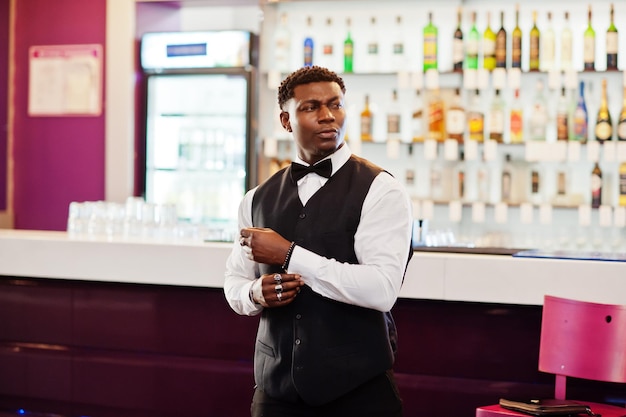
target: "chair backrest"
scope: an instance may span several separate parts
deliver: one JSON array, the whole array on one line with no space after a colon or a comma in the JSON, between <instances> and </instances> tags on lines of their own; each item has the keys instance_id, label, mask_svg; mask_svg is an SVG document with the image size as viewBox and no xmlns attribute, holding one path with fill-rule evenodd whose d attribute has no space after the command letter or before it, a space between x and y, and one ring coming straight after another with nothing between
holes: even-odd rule
<instances>
[{"instance_id":1,"label":"chair backrest","mask_svg":"<svg viewBox=\"0 0 626 417\"><path fill-rule=\"evenodd\" d=\"M626 306L593 303L567 299L546 295L544 299L539 358L539 370L557 375L556 397L565 398L565 377L571 377L601 381L622 383L626 382ZM560 382L558 376L562 377Z\"/></svg>"}]
</instances>

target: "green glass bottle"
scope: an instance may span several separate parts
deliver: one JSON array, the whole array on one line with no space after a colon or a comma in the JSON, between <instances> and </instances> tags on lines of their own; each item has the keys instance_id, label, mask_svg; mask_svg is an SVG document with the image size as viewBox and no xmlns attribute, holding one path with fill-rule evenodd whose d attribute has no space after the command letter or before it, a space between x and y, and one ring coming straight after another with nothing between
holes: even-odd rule
<instances>
[{"instance_id":1,"label":"green glass bottle","mask_svg":"<svg viewBox=\"0 0 626 417\"><path fill-rule=\"evenodd\" d=\"M438 35L438 30L432 21L432 12L429 12L428 23L423 30L423 67L424 73L429 69L437 69L438 67L437 39Z\"/></svg>"},{"instance_id":2,"label":"green glass bottle","mask_svg":"<svg viewBox=\"0 0 626 417\"><path fill-rule=\"evenodd\" d=\"M606 34L606 52L607 56L606 61L607 61L606 70L618 70L618 32L616 27L614 23L614 7L611 3L610 10L610 24Z\"/></svg>"},{"instance_id":3,"label":"green glass bottle","mask_svg":"<svg viewBox=\"0 0 626 417\"><path fill-rule=\"evenodd\" d=\"M538 28L536 23L537 19L537 12L533 10L533 25L530 32L529 59L529 71L539 71L540 67L540 32Z\"/></svg>"},{"instance_id":4,"label":"green glass bottle","mask_svg":"<svg viewBox=\"0 0 626 417\"><path fill-rule=\"evenodd\" d=\"M354 45L351 36L350 28L351 24L351 21L348 17L347 21L347 25L348 29L346 38L344 41L344 73L353 73L353 67Z\"/></svg>"},{"instance_id":5,"label":"green glass bottle","mask_svg":"<svg viewBox=\"0 0 626 417\"><path fill-rule=\"evenodd\" d=\"M511 68L521 68L522 54L522 32L519 26L519 4L516 5L515 20L515 27L512 33L512 42L511 46L512 50L511 55Z\"/></svg>"},{"instance_id":6,"label":"green glass bottle","mask_svg":"<svg viewBox=\"0 0 626 417\"><path fill-rule=\"evenodd\" d=\"M468 37L466 51L467 55L466 62L467 69L478 69L479 40L480 36L478 31L476 27L476 12L472 12L472 25L468 34Z\"/></svg>"},{"instance_id":7,"label":"green glass bottle","mask_svg":"<svg viewBox=\"0 0 626 417\"><path fill-rule=\"evenodd\" d=\"M591 5L589 5L588 12L588 24L587 28L584 33L584 71L595 71L595 31L592 26L592 16Z\"/></svg>"},{"instance_id":8,"label":"green glass bottle","mask_svg":"<svg viewBox=\"0 0 626 417\"><path fill-rule=\"evenodd\" d=\"M485 30L483 34L483 67L489 71L493 70L496 66L496 57L495 53L496 47L496 36L495 32L491 29L490 24L490 19L491 15L490 12L487 12L487 25Z\"/></svg>"}]
</instances>

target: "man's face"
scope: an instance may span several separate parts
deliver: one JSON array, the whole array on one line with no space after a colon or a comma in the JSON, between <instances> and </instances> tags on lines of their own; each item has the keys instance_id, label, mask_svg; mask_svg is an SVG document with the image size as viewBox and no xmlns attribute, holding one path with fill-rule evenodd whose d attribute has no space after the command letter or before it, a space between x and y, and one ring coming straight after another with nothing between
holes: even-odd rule
<instances>
[{"instance_id":1,"label":"man's face","mask_svg":"<svg viewBox=\"0 0 626 417\"><path fill-rule=\"evenodd\" d=\"M298 149L298 156L306 162L313 164L336 151L344 143L345 121L344 96L338 84L334 82L316 82L297 86L294 90L294 97L285 104L285 109L280 116L283 127L292 133Z\"/></svg>"}]
</instances>

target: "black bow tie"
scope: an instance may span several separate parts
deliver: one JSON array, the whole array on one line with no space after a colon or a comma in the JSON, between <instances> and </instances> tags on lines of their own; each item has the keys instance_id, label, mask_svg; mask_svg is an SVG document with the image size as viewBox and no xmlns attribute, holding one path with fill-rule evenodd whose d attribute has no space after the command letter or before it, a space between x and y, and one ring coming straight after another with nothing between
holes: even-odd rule
<instances>
[{"instance_id":1,"label":"black bow tie","mask_svg":"<svg viewBox=\"0 0 626 417\"><path fill-rule=\"evenodd\" d=\"M306 166L298 163L292 162L291 167L291 176L293 181L296 182L308 174L314 172L321 176L326 178L330 178L332 171L332 164L330 159L326 159L314 165Z\"/></svg>"}]
</instances>

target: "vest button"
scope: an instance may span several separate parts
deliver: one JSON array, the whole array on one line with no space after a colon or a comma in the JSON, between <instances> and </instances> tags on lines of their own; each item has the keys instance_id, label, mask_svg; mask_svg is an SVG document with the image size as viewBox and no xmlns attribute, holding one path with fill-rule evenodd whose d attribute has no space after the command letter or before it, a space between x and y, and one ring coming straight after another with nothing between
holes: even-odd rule
<instances>
[{"instance_id":1,"label":"vest button","mask_svg":"<svg viewBox=\"0 0 626 417\"><path fill-rule=\"evenodd\" d=\"M301 340L300 339L296 339L295 342L296 345L300 345L301 344Z\"/></svg>"},{"instance_id":2,"label":"vest button","mask_svg":"<svg viewBox=\"0 0 626 417\"><path fill-rule=\"evenodd\" d=\"M302 316L300 315L302 314L296 314L296 316L295 316L297 320L300 320Z\"/></svg>"},{"instance_id":3,"label":"vest button","mask_svg":"<svg viewBox=\"0 0 626 417\"><path fill-rule=\"evenodd\" d=\"M306 218L306 214L304 213L300 213L299 216L300 219L302 219Z\"/></svg>"}]
</instances>

